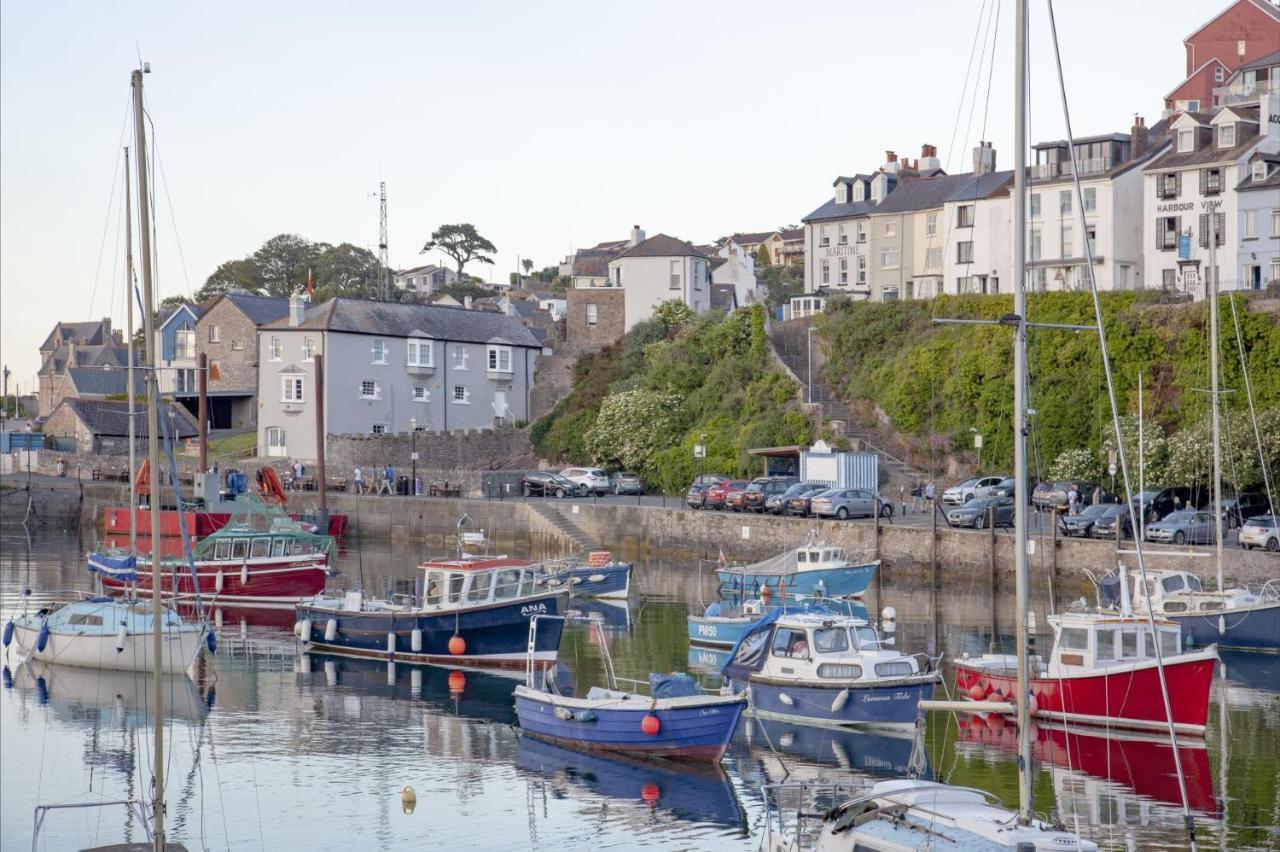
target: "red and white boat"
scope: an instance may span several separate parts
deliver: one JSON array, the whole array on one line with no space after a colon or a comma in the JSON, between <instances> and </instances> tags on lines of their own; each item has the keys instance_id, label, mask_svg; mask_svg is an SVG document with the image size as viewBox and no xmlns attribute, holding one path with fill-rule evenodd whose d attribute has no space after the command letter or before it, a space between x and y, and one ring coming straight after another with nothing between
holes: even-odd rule
<instances>
[{"instance_id":1,"label":"red and white boat","mask_svg":"<svg viewBox=\"0 0 1280 852\"><path fill-rule=\"evenodd\" d=\"M1147 616L1135 616L1126 605L1119 613L1072 612L1048 617L1054 632L1053 650L1047 663L1033 658L1029 677L1032 714L1037 717L1115 728L1168 730L1154 642L1159 642L1175 731L1203 736L1208 716L1210 688L1218 658L1216 647L1184 652L1180 624L1156 618L1154 636ZM1012 701L1016 696L1016 656L990 654L975 658L961 658L957 663L956 684L961 695L972 700Z\"/></svg>"}]
</instances>

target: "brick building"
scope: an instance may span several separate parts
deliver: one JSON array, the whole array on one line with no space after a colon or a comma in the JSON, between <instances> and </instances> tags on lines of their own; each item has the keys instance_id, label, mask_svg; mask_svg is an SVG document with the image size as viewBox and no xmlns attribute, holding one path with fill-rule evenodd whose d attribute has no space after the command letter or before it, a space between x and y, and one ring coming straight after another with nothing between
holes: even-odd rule
<instances>
[{"instance_id":1,"label":"brick building","mask_svg":"<svg viewBox=\"0 0 1280 852\"><path fill-rule=\"evenodd\" d=\"M625 331L625 295L622 290L604 288L586 289L570 288L566 292L565 342L574 352L595 352L619 340Z\"/></svg>"},{"instance_id":2,"label":"brick building","mask_svg":"<svg viewBox=\"0 0 1280 852\"><path fill-rule=\"evenodd\" d=\"M288 312L288 299L251 294L241 291L231 291L218 295L203 307L203 312L196 326L196 353L208 355L210 374L208 386L209 414L212 428L218 429L247 427L256 424L256 399L258 384L258 355L257 332L260 327L285 317Z\"/></svg>"},{"instance_id":3,"label":"brick building","mask_svg":"<svg viewBox=\"0 0 1280 852\"><path fill-rule=\"evenodd\" d=\"M1184 80L1164 97L1166 111L1191 112L1208 111L1219 105L1214 90L1223 86L1240 66L1253 62L1275 51L1280 43L1280 6L1272 0L1235 0L1185 38L1186 67Z\"/></svg>"}]
</instances>

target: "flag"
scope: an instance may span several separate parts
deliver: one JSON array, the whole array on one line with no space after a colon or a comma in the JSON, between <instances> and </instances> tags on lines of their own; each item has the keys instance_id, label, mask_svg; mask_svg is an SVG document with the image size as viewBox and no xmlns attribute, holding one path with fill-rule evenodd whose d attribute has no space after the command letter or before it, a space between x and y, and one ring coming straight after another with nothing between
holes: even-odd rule
<instances>
[{"instance_id":1,"label":"flag","mask_svg":"<svg viewBox=\"0 0 1280 852\"><path fill-rule=\"evenodd\" d=\"M314 284L312 271L309 267L306 285L307 295L310 297L314 295Z\"/></svg>"},{"instance_id":2,"label":"flag","mask_svg":"<svg viewBox=\"0 0 1280 852\"><path fill-rule=\"evenodd\" d=\"M724 569L727 565L727 559L721 546L719 550L719 554L717 562L719 568Z\"/></svg>"}]
</instances>

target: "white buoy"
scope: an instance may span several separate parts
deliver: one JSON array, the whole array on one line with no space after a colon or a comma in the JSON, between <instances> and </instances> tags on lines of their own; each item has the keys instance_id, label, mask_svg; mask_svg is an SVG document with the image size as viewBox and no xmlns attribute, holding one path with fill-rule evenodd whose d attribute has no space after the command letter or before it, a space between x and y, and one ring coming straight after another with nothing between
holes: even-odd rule
<instances>
[{"instance_id":1,"label":"white buoy","mask_svg":"<svg viewBox=\"0 0 1280 852\"><path fill-rule=\"evenodd\" d=\"M386 672L386 681L388 686L395 686L397 677L396 672L396 663L393 661L388 661Z\"/></svg>"},{"instance_id":2,"label":"white buoy","mask_svg":"<svg viewBox=\"0 0 1280 852\"><path fill-rule=\"evenodd\" d=\"M422 633L421 629L416 628L411 631L411 651L414 653L420 653L422 650Z\"/></svg>"},{"instance_id":3,"label":"white buoy","mask_svg":"<svg viewBox=\"0 0 1280 852\"><path fill-rule=\"evenodd\" d=\"M388 632L387 637L387 651L388 655L394 655L396 650L396 636L395 632Z\"/></svg>"},{"instance_id":4,"label":"white buoy","mask_svg":"<svg viewBox=\"0 0 1280 852\"><path fill-rule=\"evenodd\" d=\"M588 582L594 583L598 583L603 582L606 578L606 576L602 574L594 574L587 577Z\"/></svg>"},{"instance_id":5,"label":"white buoy","mask_svg":"<svg viewBox=\"0 0 1280 852\"><path fill-rule=\"evenodd\" d=\"M887 606L882 609L881 615L882 629L885 632L896 632L896 609L891 606Z\"/></svg>"},{"instance_id":6,"label":"white buoy","mask_svg":"<svg viewBox=\"0 0 1280 852\"><path fill-rule=\"evenodd\" d=\"M576 585L582 582L582 577L572 577L569 581L571 585Z\"/></svg>"},{"instance_id":7,"label":"white buoy","mask_svg":"<svg viewBox=\"0 0 1280 852\"><path fill-rule=\"evenodd\" d=\"M337 685L337 678L336 665L334 660L330 659L325 661L324 665L326 682L328 686L332 687Z\"/></svg>"},{"instance_id":8,"label":"white buoy","mask_svg":"<svg viewBox=\"0 0 1280 852\"><path fill-rule=\"evenodd\" d=\"M415 696L421 695L422 689L422 673L419 668L415 667L410 671L411 690L411 694Z\"/></svg>"},{"instance_id":9,"label":"white buoy","mask_svg":"<svg viewBox=\"0 0 1280 852\"><path fill-rule=\"evenodd\" d=\"M784 693L779 693L779 700L784 704L788 706L794 706L794 701L788 694Z\"/></svg>"},{"instance_id":10,"label":"white buoy","mask_svg":"<svg viewBox=\"0 0 1280 852\"><path fill-rule=\"evenodd\" d=\"M118 628L116 636L116 642L115 646L118 653L122 653L126 645L128 633L126 624L123 621Z\"/></svg>"},{"instance_id":11,"label":"white buoy","mask_svg":"<svg viewBox=\"0 0 1280 852\"><path fill-rule=\"evenodd\" d=\"M561 581L557 578L551 578L547 580L547 585L552 586L557 586L561 585Z\"/></svg>"},{"instance_id":12,"label":"white buoy","mask_svg":"<svg viewBox=\"0 0 1280 852\"><path fill-rule=\"evenodd\" d=\"M246 586L249 581L249 575L247 563L242 566L240 578L240 582L242 586Z\"/></svg>"},{"instance_id":13,"label":"white buoy","mask_svg":"<svg viewBox=\"0 0 1280 852\"><path fill-rule=\"evenodd\" d=\"M330 619L326 622L324 637L326 642L332 642L336 638L337 628L337 624L336 619Z\"/></svg>"},{"instance_id":14,"label":"white buoy","mask_svg":"<svg viewBox=\"0 0 1280 852\"><path fill-rule=\"evenodd\" d=\"M837 695L833 701L831 707L831 713L838 713L845 705L850 695L850 691L848 688L844 688Z\"/></svg>"},{"instance_id":15,"label":"white buoy","mask_svg":"<svg viewBox=\"0 0 1280 852\"><path fill-rule=\"evenodd\" d=\"M299 655L300 667L301 673L310 675L312 671L311 658L310 654L304 653Z\"/></svg>"},{"instance_id":16,"label":"white buoy","mask_svg":"<svg viewBox=\"0 0 1280 852\"><path fill-rule=\"evenodd\" d=\"M215 591L220 594L223 590L224 586L224 574L222 570L219 570L216 576L215 583Z\"/></svg>"},{"instance_id":17,"label":"white buoy","mask_svg":"<svg viewBox=\"0 0 1280 852\"><path fill-rule=\"evenodd\" d=\"M794 741L794 733L788 732L781 735L779 739L779 746L783 748L790 748Z\"/></svg>"},{"instance_id":18,"label":"white buoy","mask_svg":"<svg viewBox=\"0 0 1280 852\"><path fill-rule=\"evenodd\" d=\"M309 618L307 619L303 619L298 625L299 629L297 632L299 637L303 643L311 643L312 622Z\"/></svg>"}]
</instances>

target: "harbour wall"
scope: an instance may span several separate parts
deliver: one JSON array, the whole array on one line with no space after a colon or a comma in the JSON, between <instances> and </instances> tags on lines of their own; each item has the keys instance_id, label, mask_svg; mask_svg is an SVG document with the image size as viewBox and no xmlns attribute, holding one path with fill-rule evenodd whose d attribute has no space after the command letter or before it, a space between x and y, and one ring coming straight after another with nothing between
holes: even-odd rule
<instances>
[{"instance_id":1,"label":"harbour wall","mask_svg":"<svg viewBox=\"0 0 1280 852\"><path fill-rule=\"evenodd\" d=\"M758 515L743 515L646 505L454 498L417 498L328 494L329 510L349 515L349 536L422 546L424 556L452 552L458 520L465 514L487 534L494 547L546 558L570 554L586 540L607 548L619 556L646 564L697 567L700 561L716 561L721 549L729 560L755 561L802 543L810 535L840 545L857 558L882 559L881 581L919 588L944 588L951 579L987 578L993 588L1012 588L1014 573L1013 536L1002 534L866 522L808 521ZM1116 566L1116 545L1096 540L1033 538L1029 569L1036 584L1053 577L1058 598L1094 597L1084 569L1098 575ZM1224 577L1229 584L1257 583L1280 576L1280 556L1230 547L1224 553ZM79 522L89 528L100 528L103 509L127 500L127 487L117 483L84 483ZM1215 571L1210 548L1175 553L1164 547L1147 554L1147 568L1189 569L1207 578ZM290 495L290 508L309 510L318 507L317 494ZM1136 557L1122 553L1119 558L1135 568ZM674 595L678 588L650 590Z\"/></svg>"}]
</instances>

